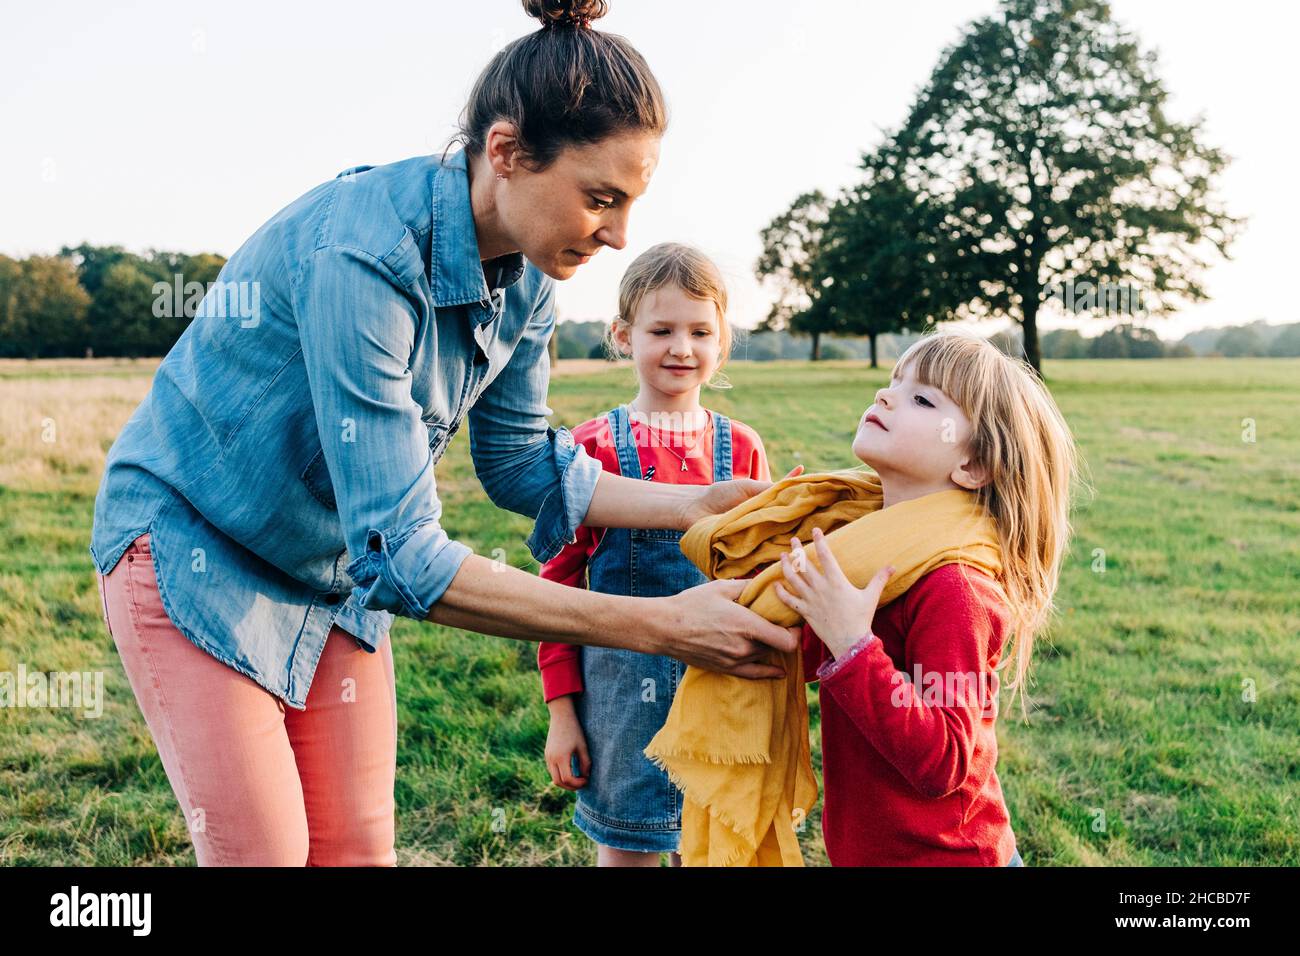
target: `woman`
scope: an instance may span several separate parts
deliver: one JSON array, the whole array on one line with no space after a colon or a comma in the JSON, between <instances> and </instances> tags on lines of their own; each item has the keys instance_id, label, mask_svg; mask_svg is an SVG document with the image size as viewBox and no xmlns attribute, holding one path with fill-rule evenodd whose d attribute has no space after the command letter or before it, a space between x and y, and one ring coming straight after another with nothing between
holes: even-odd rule
<instances>
[{"instance_id":1,"label":"woman","mask_svg":"<svg viewBox=\"0 0 1300 956\"><path fill-rule=\"evenodd\" d=\"M199 865L393 865L396 714L389 629L394 614L507 637L636 649L751 678L780 676L777 668L759 663L771 646L791 650L797 637L733 603L743 584L716 581L670 598L630 598L578 591L484 559L444 533L433 468L467 413L475 471L494 504L537 519L528 547L543 562L574 538L576 526L685 528L700 516L725 510L768 485L754 481L675 487L612 476L545 419L554 287L604 246L624 247L629 206L646 188L667 118L661 91L643 59L625 40L589 29L604 1L524 0L543 28L503 48L479 78L461 121L459 153L350 170L304 195L265 223L230 259L193 321L159 366L151 390L111 448L96 502L92 544L109 629L190 829Z\"/></svg>"}]
</instances>

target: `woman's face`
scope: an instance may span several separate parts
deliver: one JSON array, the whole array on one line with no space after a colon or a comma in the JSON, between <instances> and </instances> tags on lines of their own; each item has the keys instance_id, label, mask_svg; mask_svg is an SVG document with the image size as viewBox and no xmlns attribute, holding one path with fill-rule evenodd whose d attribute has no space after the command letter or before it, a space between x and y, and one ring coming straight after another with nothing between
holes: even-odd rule
<instances>
[{"instance_id":1,"label":"woman's face","mask_svg":"<svg viewBox=\"0 0 1300 956\"><path fill-rule=\"evenodd\" d=\"M659 156L659 136L639 131L615 135L593 145L566 147L546 170L535 173L517 161L506 182L497 181L496 202L500 224L523 255L543 272L557 280L567 279L604 246L621 249L626 245L630 205L645 192Z\"/></svg>"}]
</instances>

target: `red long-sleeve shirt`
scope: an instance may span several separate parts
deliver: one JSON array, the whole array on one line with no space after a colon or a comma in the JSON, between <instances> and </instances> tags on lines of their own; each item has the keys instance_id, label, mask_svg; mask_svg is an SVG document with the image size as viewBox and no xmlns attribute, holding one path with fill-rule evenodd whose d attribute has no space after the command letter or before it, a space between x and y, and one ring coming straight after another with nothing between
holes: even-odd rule
<instances>
[{"instance_id":1,"label":"red long-sleeve shirt","mask_svg":"<svg viewBox=\"0 0 1300 956\"><path fill-rule=\"evenodd\" d=\"M1006 865L1015 849L1015 839L995 768L997 749L995 730L997 678L993 671L1002 651L1009 614L997 584L973 567L945 564L921 578L904 595L877 611L869 634L835 660L809 625L803 631L805 680L819 680L824 784L823 829L828 856L833 865Z\"/></svg>"},{"instance_id":2,"label":"red long-sleeve shirt","mask_svg":"<svg viewBox=\"0 0 1300 956\"><path fill-rule=\"evenodd\" d=\"M631 428L643 475L653 466L655 470L652 481L679 484L713 484L713 430L707 424L704 433L652 429L643 422L632 421ZM541 641L538 652L545 701L583 691L580 645ZM587 560L600 543L604 529L579 526L574 542L566 546L540 569L540 577L575 587L587 587ZM743 423L732 418L732 477L771 481L771 476L764 448L758 433ZM604 470L619 474L618 454L605 415L583 423L572 430L574 440L600 461ZM682 470L681 454L685 454L686 471Z\"/></svg>"}]
</instances>

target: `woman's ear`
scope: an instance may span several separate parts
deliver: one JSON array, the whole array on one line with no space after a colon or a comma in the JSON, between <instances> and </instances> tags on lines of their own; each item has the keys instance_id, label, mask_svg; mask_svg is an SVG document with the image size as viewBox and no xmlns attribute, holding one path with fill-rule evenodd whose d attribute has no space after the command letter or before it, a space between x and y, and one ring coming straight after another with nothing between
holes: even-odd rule
<instances>
[{"instance_id":1,"label":"woman's ear","mask_svg":"<svg viewBox=\"0 0 1300 956\"><path fill-rule=\"evenodd\" d=\"M517 164L516 155L518 148L518 131L514 124L505 120L496 120L489 128L484 138L485 144L484 152L494 174L508 176L515 170Z\"/></svg>"}]
</instances>

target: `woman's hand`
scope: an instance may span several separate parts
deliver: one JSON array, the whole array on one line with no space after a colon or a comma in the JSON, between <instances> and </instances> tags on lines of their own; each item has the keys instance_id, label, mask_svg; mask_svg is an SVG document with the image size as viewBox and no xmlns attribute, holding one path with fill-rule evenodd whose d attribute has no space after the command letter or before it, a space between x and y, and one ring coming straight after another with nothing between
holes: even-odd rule
<instances>
[{"instance_id":1,"label":"woman's hand","mask_svg":"<svg viewBox=\"0 0 1300 956\"><path fill-rule=\"evenodd\" d=\"M587 785L591 763L584 733L576 713L576 708L572 694L553 699L548 704L550 719L544 753L546 765L555 785L568 790L577 790ZM574 776L572 770L572 758L575 754L579 758L580 775Z\"/></svg>"},{"instance_id":2,"label":"woman's hand","mask_svg":"<svg viewBox=\"0 0 1300 956\"><path fill-rule=\"evenodd\" d=\"M717 580L707 582L669 597L648 599L663 602L664 613L648 615L645 622L653 633L657 653L673 657L689 665L748 678L780 678L785 676L784 668L778 664L760 662L772 660L773 648L788 653L798 646L801 628L781 628L735 602L748 584L749 580Z\"/></svg>"},{"instance_id":3,"label":"woman's hand","mask_svg":"<svg viewBox=\"0 0 1300 956\"><path fill-rule=\"evenodd\" d=\"M774 482L751 479L732 479L701 487L701 493L690 501L685 507L682 527L686 528L703 518L727 512L755 495L762 493L772 486ZM803 472L803 465L798 465L787 474L787 478L797 476Z\"/></svg>"},{"instance_id":4,"label":"woman's hand","mask_svg":"<svg viewBox=\"0 0 1300 956\"><path fill-rule=\"evenodd\" d=\"M887 567L878 572L864 588L857 588L844 574L826 542L820 529L815 529L813 535L820 571L812 564L797 537L791 539L792 551L780 557L786 584L777 581L775 588L778 598L800 614L837 659L869 631L884 587L895 569Z\"/></svg>"}]
</instances>

